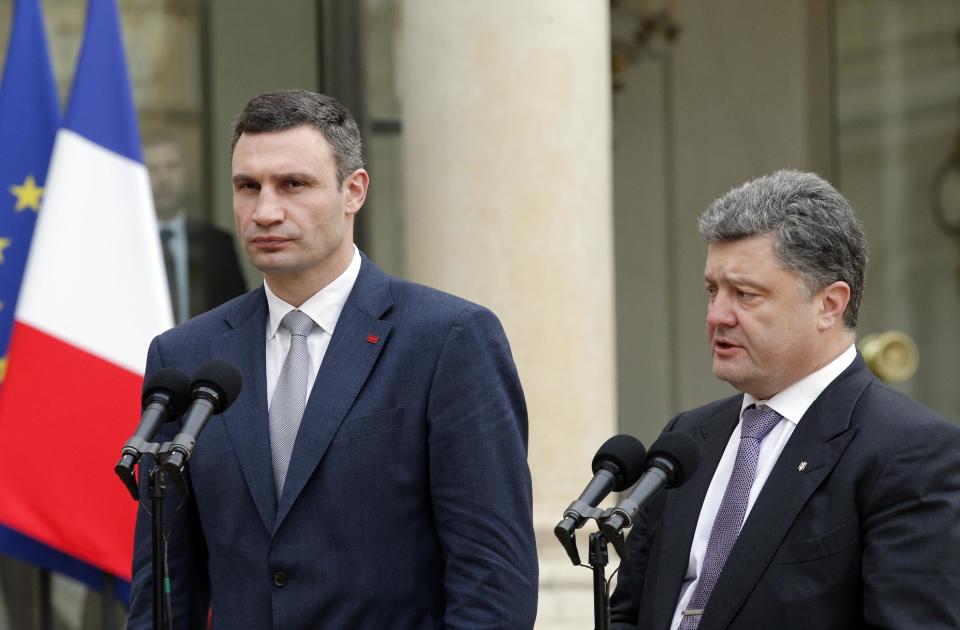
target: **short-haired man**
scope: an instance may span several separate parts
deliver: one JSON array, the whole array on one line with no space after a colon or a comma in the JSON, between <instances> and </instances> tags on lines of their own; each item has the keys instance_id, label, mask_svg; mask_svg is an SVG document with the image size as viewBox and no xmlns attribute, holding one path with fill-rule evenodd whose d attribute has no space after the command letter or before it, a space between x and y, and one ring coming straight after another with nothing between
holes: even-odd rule
<instances>
[{"instance_id":1,"label":"short-haired man","mask_svg":"<svg viewBox=\"0 0 960 630\"><path fill-rule=\"evenodd\" d=\"M358 129L348 110L328 96L298 90L264 94L251 100L235 122L232 165L236 230L247 256L264 275L264 285L156 338L149 349L147 376L168 365L190 373L212 358L230 361L243 373L243 388L233 406L206 426L189 463L190 497L167 496L173 628L205 628L210 607L214 628L236 629L531 628L536 613L537 575L529 472L526 460L527 420L522 390L503 330L491 311L461 299L386 275L358 251L353 242L353 218L364 202L368 184ZM131 629L149 628L151 605L150 520L141 510L135 548Z\"/></svg>"},{"instance_id":2,"label":"short-haired man","mask_svg":"<svg viewBox=\"0 0 960 630\"><path fill-rule=\"evenodd\" d=\"M874 379L853 345L867 257L865 238L848 202L828 183L810 172L780 171L737 187L712 204L699 219L699 230L708 245L706 266L707 328L715 375L743 393L675 416L665 431L686 431L701 443L702 464L689 481L652 501L634 526L612 604L613 627L683 630L830 628L960 628L960 429Z\"/></svg>"}]
</instances>

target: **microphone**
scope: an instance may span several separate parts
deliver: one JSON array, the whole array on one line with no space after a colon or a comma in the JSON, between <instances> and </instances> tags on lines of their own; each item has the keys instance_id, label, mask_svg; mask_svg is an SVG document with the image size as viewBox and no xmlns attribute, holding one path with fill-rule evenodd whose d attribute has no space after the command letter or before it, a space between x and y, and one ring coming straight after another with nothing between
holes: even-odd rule
<instances>
[{"instance_id":1,"label":"microphone","mask_svg":"<svg viewBox=\"0 0 960 630\"><path fill-rule=\"evenodd\" d=\"M242 386L242 376L238 369L227 361L211 360L200 367L190 387L192 402L184 416L184 420L180 431L169 444L169 453L162 465L163 470L174 475L179 484L184 465L191 456L197 440L211 415L219 414L228 408L236 398Z\"/></svg>"},{"instance_id":2,"label":"microphone","mask_svg":"<svg viewBox=\"0 0 960 630\"><path fill-rule=\"evenodd\" d=\"M163 422L174 420L183 414L188 405L190 393L190 378L178 369L168 367L160 369L145 382L142 391L142 415L134 435L127 440L122 448L121 457L115 468L115 472L125 484L135 500L139 500L139 489L133 473L134 467L144 452L149 450L148 444L156 434Z\"/></svg>"},{"instance_id":3,"label":"microphone","mask_svg":"<svg viewBox=\"0 0 960 630\"><path fill-rule=\"evenodd\" d=\"M619 554L623 558L622 538L620 534L624 528L633 524L633 519L640 508L660 492L664 487L673 488L682 484L693 475L700 462L700 449L698 443L688 434L681 432L668 432L661 435L648 452L646 463L647 469L630 494L612 509L612 513L602 521L601 528L603 533L609 541L613 542Z\"/></svg>"},{"instance_id":4,"label":"microphone","mask_svg":"<svg viewBox=\"0 0 960 630\"><path fill-rule=\"evenodd\" d=\"M595 516L596 507L612 490L621 491L631 486L638 479L644 468L645 449L641 442L632 436L623 434L610 437L600 448L592 460L592 469L595 474L578 499L571 503L565 512L563 520L555 527L554 532L568 553L574 565L580 565L579 556L574 540L574 531L582 526L588 518Z\"/></svg>"}]
</instances>

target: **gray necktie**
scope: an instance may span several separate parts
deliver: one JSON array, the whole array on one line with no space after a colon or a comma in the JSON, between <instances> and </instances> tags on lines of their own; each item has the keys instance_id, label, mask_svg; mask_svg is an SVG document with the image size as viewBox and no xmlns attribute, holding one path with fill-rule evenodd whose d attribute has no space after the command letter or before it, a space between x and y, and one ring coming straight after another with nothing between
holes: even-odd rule
<instances>
[{"instance_id":1,"label":"gray necktie","mask_svg":"<svg viewBox=\"0 0 960 630\"><path fill-rule=\"evenodd\" d=\"M752 486L755 479L761 442L772 429L783 418L780 414L766 406L748 408L744 411L741 432L741 438L733 470L720 507L713 525L697 587L688 604L678 630L693 630L698 627L702 613L707 604L722 569L738 536L743 523Z\"/></svg>"},{"instance_id":2,"label":"gray necktie","mask_svg":"<svg viewBox=\"0 0 960 630\"><path fill-rule=\"evenodd\" d=\"M281 496L295 440L304 411L307 394L308 373L310 366L307 337L315 324L311 318L300 310L293 310L282 319L280 326L290 332L290 346L280 373L273 395L269 411L270 437L273 467L277 497Z\"/></svg>"}]
</instances>

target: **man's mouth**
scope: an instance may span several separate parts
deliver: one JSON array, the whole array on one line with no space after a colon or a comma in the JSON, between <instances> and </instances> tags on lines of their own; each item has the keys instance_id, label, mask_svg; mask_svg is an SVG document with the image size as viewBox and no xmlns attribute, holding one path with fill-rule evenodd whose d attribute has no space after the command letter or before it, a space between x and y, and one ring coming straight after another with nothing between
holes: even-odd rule
<instances>
[{"instance_id":1,"label":"man's mouth","mask_svg":"<svg viewBox=\"0 0 960 630\"><path fill-rule=\"evenodd\" d=\"M728 356L733 354L742 348L740 345L733 343L728 340L720 339L714 339L713 346L714 353L720 356Z\"/></svg>"},{"instance_id":2,"label":"man's mouth","mask_svg":"<svg viewBox=\"0 0 960 630\"><path fill-rule=\"evenodd\" d=\"M283 247L290 240L286 238L273 236L264 236L262 237L256 237L250 240L251 245L257 249L266 250L275 250Z\"/></svg>"}]
</instances>

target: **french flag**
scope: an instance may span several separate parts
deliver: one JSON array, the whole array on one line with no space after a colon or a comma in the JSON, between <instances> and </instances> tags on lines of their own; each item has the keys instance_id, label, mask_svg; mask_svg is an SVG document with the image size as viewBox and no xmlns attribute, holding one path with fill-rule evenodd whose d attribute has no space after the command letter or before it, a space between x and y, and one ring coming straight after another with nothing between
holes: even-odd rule
<instances>
[{"instance_id":1,"label":"french flag","mask_svg":"<svg viewBox=\"0 0 960 630\"><path fill-rule=\"evenodd\" d=\"M143 162L115 0L90 0L83 42L64 124L57 134L16 313L7 370L0 403L0 431L5 449L0 461L0 525L128 581L136 506L112 471L123 443L136 426L146 351L151 338L174 324L147 172Z\"/></svg>"}]
</instances>

